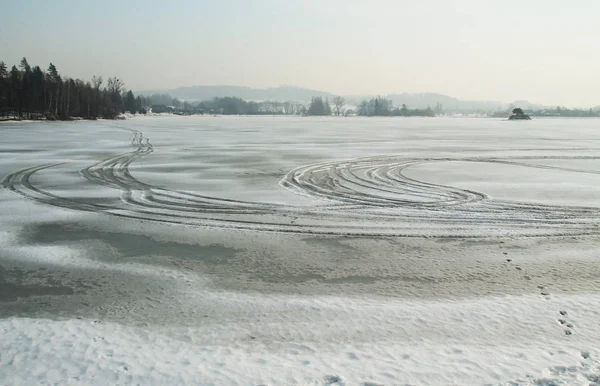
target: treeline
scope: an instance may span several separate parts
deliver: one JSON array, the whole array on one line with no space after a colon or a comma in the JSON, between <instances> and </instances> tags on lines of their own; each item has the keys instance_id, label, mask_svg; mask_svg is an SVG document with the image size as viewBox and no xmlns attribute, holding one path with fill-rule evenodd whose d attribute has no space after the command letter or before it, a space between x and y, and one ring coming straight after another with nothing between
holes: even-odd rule
<instances>
[{"instance_id":1,"label":"treeline","mask_svg":"<svg viewBox=\"0 0 600 386\"><path fill-rule=\"evenodd\" d=\"M181 101L176 98L172 98L165 94L155 94L143 99L147 101L153 113L169 113L185 115L192 114L202 114L206 113L228 115L301 115L305 114L306 107L302 104L290 101L283 102L273 101L263 101L259 102L251 101L246 101L240 98L234 97L216 97L211 100L196 102Z\"/></svg>"},{"instance_id":2,"label":"treeline","mask_svg":"<svg viewBox=\"0 0 600 386\"><path fill-rule=\"evenodd\" d=\"M573 117L577 118L594 117L600 117L600 109L570 109L563 107L558 106L553 109L523 109L524 113L530 116L537 117ZM496 112L491 115L492 117L503 118L509 116L512 110L512 109L504 111Z\"/></svg>"},{"instance_id":3,"label":"treeline","mask_svg":"<svg viewBox=\"0 0 600 386\"><path fill-rule=\"evenodd\" d=\"M125 92L124 82L115 77L109 78L105 84L102 78L94 76L90 82L61 76L54 64L50 63L46 72L38 66L30 66L26 58L23 58L18 66L13 65L9 72L5 63L0 60L0 118L11 118L38 119L42 118L64 120L74 118L94 119L99 118L113 119L125 111L134 112L144 112L142 97L135 97L131 91Z\"/></svg>"},{"instance_id":4,"label":"treeline","mask_svg":"<svg viewBox=\"0 0 600 386\"><path fill-rule=\"evenodd\" d=\"M426 109L410 109L403 103L401 107L393 105L392 101L379 97L375 97L368 101L362 101L358 107L357 114L361 116L404 116L408 117L412 116L435 117L437 113L429 107Z\"/></svg>"},{"instance_id":5,"label":"treeline","mask_svg":"<svg viewBox=\"0 0 600 386\"><path fill-rule=\"evenodd\" d=\"M182 115L203 114L244 115L291 115L314 116L348 116L352 115L373 116L435 116L442 113L441 105L437 106L435 111L430 108L424 109L408 109L406 105L399 107L394 107L392 102L381 97L374 98L369 101L363 101L355 110L351 108L345 110L346 102L345 98L339 96L333 97L331 104L328 98L313 97L308 105L290 101L283 102L273 101L247 101L237 97L216 97L210 100L198 102L181 101L166 94L154 94L149 96L141 97L144 106L150 106L152 113L169 113Z\"/></svg>"},{"instance_id":6,"label":"treeline","mask_svg":"<svg viewBox=\"0 0 600 386\"><path fill-rule=\"evenodd\" d=\"M30 66L26 58L23 58L18 66L13 65L9 72L5 63L0 60L0 118L13 118L63 120L74 118L93 119L99 118L114 119L124 112L137 113L145 113L149 107L153 113L169 113L185 115L207 113L229 115L301 115L320 116L343 115L384 116L435 116L434 111L429 108L425 110L410 110L404 105L395 108L391 101L380 97L363 102L357 107L357 111L350 109L345 110L345 98L334 96L332 105L328 98L314 97L308 105L290 101L248 101L235 97L217 97L210 100L198 102L181 101L166 94L156 94L149 96L135 96L131 90L125 91L124 82L115 77L109 78L105 84L102 78L94 76L90 81L62 77L55 65L51 63L45 71L39 66Z\"/></svg>"},{"instance_id":7,"label":"treeline","mask_svg":"<svg viewBox=\"0 0 600 386\"><path fill-rule=\"evenodd\" d=\"M362 101L355 112L353 109L344 110L345 98L337 96L333 100L333 110L327 98L317 97L313 98L307 110L307 115L320 116L340 115L379 116L421 116L432 117L436 116L436 112L430 108L424 109L410 109L404 104L400 107L394 107L392 101L384 98L378 97Z\"/></svg>"},{"instance_id":8,"label":"treeline","mask_svg":"<svg viewBox=\"0 0 600 386\"><path fill-rule=\"evenodd\" d=\"M272 101L262 101L260 102L248 101L235 97L223 97L221 98L215 98L209 101L204 101L199 103L198 108L215 113L228 115L235 114L258 115L298 115L305 113L305 106L299 103L288 101L284 102Z\"/></svg>"},{"instance_id":9,"label":"treeline","mask_svg":"<svg viewBox=\"0 0 600 386\"><path fill-rule=\"evenodd\" d=\"M547 116L552 117L600 117L600 110L588 109L570 109L563 107L558 106L554 109L544 109L536 110L528 112L529 115L539 117Z\"/></svg>"}]
</instances>

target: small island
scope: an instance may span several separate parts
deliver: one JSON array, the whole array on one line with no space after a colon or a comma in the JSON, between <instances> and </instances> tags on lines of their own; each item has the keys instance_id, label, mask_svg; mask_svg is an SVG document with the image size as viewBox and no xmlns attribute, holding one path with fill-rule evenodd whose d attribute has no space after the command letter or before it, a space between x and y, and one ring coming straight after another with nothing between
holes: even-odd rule
<instances>
[{"instance_id":1,"label":"small island","mask_svg":"<svg viewBox=\"0 0 600 386\"><path fill-rule=\"evenodd\" d=\"M526 115L521 108L516 108L512 110L512 114L513 113L509 118L509 120L531 120L530 116Z\"/></svg>"}]
</instances>

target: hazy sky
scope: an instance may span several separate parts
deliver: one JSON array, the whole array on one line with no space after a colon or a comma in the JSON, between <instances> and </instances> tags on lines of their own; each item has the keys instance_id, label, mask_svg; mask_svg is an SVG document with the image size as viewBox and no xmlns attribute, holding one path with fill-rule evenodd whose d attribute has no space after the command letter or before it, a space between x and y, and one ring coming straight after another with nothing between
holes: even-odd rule
<instances>
[{"instance_id":1,"label":"hazy sky","mask_svg":"<svg viewBox=\"0 0 600 386\"><path fill-rule=\"evenodd\" d=\"M516 99L527 99L533 102L571 106L600 106L600 0L594 0L297 0L142 0L54 0L0 0L0 59L12 66L25 55L31 64L39 64L45 69L51 60L63 75L88 79L93 75L118 76L133 90L155 89L197 85L242 85L262 88L287 84L344 94L383 94L399 92L440 92L463 99L486 99L510 102Z\"/></svg>"}]
</instances>

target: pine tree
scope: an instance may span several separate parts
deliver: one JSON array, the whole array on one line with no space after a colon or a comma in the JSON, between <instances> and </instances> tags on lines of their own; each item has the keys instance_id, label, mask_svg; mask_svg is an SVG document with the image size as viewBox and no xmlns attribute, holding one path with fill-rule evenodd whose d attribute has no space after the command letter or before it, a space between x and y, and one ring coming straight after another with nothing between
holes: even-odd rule
<instances>
[{"instance_id":1,"label":"pine tree","mask_svg":"<svg viewBox=\"0 0 600 386\"><path fill-rule=\"evenodd\" d=\"M9 99L9 103L12 107L16 109L18 116L21 116L22 107L21 76L19 71L16 66L13 65L10 72L9 81L9 90L10 94Z\"/></svg>"},{"instance_id":2,"label":"pine tree","mask_svg":"<svg viewBox=\"0 0 600 386\"><path fill-rule=\"evenodd\" d=\"M136 112L140 113L145 114L145 112L143 108L142 98L139 95L136 99L135 104L135 108Z\"/></svg>"},{"instance_id":3,"label":"pine tree","mask_svg":"<svg viewBox=\"0 0 600 386\"><path fill-rule=\"evenodd\" d=\"M331 109L329 105L328 100L324 102L322 97L313 97L310 105L308 111L308 115L316 116L320 116L331 115Z\"/></svg>"},{"instance_id":4,"label":"pine tree","mask_svg":"<svg viewBox=\"0 0 600 386\"><path fill-rule=\"evenodd\" d=\"M2 61L0 61L0 110L2 113L8 105L7 95L8 93L8 74L6 64Z\"/></svg>"},{"instance_id":5,"label":"pine tree","mask_svg":"<svg viewBox=\"0 0 600 386\"><path fill-rule=\"evenodd\" d=\"M7 65L0 61L0 114L6 116L10 114L21 117L36 114L45 113L48 119L68 119L72 117L84 117L92 119L102 116L109 118L113 118L123 111L125 97L127 97L128 109L133 112L140 111L144 102L144 98L135 98L132 92L122 94L124 83L117 78L111 78L105 87L101 89L102 77L94 77L90 83L79 79L61 78L55 65L50 63L45 73L39 66L30 66L25 56L19 63L7 71Z\"/></svg>"},{"instance_id":6,"label":"pine tree","mask_svg":"<svg viewBox=\"0 0 600 386\"><path fill-rule=\"evenodd\" d=\"M26 58L24 57L23 57L20 63L19 67L20 67L22 71L27 72L31 70L31 69Z\"/></svg>"},{"instance_id":7,"label":"pine tree","mask_svg":"<svg viewBox=\"0 0 600 386\"><path fill-rule=\"evenodd\" d=\"M125 95L123 102L124 107L125 111L132 113L136 113L136 103L135 98L133 93L130 89Z\"/></svg>"},{"instance_id":8,"label":"pine tree","mask_svg":"<svg viewBox=\"0 0 600 386\"><path fill-rule=\"evenodd\" d=\"M55 65L52 63L50 63L47 71L48 75L50 81L55 82L58 80L59 76L58 72Z\"/></svg>"},{"instance_id":9,"label":"pine tree","mask_svg":"<svg viewBox=\"0 0 600 386\"><path fill-rule=\"evenodd\" d=\"M55 65L54 66L51 62L47 71L47 75L50 85L50 94L48 110L52 111L52 105L54 100L54 115L58 117L59 96L60 86L61 80Z\"/></svg>"},{"instance_id":10,"label":"pine tree","mask_svg":"<svg viewBox=\"0 0 600 386\"><path fill-rule=\"evenodd\" d=\"M33 89L31 83L31 78L32 74L30 65L28 64L27 60L24 56L21 61L19 66L22 70L21 83L21 97L22 109L25 114L29 115L34 104L34 94Z\"/></svg>"},{"instance_id":11,"label":"pine tree","mask_svg":"<svg viewBox=\"0 0 600 386\"><path fill-rule=\"evenodd\" d=\"M36 112L42 113L45 109L45 81L43 72L39 66L35 66L32 70L31 77L31 84L32 92L33 96L32 107Z\"/></svg>"}]
</instances>

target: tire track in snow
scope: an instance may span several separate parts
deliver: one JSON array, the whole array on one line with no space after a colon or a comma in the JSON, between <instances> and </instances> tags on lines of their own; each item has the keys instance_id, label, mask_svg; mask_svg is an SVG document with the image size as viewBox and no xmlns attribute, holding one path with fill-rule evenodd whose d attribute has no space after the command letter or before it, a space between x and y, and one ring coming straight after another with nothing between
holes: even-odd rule
<instances>
[{"instance_id":1,"label":"tire track in snow","mask_svg":"<svg viewBox=\"0 0 600 386\"><path fill-rule=\"evenodd\" d=\"M197 193L165 189L147 184L134 178L128 169L133 162L152 153L153 147L140 131L126 129L132 133L133 151L108 158L80 171L81 176L93 183L112 188L121 192L121 201L115 204L100 204L58 196L34 185L30 179L35 173L47 171L61 164L48 164L36 166L11 173L2 182L3 187L35 201L74 210L102 213L134 219L179 224L265 231L341 235L467 237L512 236L552 236L598 234L600 209L592 207L574 207L491 200L483 193L415 180L404 175L403 171L410 166L431 162L457 161L502 163L527 167L535 167L585 173L600 173L596 171L557 167L517 162L510 158L439 158L407 159L400 156L372 157L352 160L320 163L296 168L282 178L279 185L291 191L324 200L327 204L309 207L237 200L208 196Z\"/></svg>"}]
</instances>

